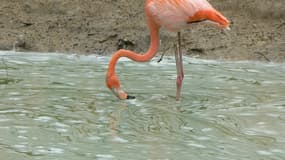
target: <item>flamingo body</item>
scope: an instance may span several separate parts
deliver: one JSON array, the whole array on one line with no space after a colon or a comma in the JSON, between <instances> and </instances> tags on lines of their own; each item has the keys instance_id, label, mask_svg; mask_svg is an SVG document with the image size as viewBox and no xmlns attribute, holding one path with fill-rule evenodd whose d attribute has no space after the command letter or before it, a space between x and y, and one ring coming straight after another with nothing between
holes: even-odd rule
<instances>
[{"instance_id":1,"label":"flamingo body","mask_svg":"<svg viewBox=\"0 0 285 160\"><path fill-rule=\"evenodd\" d=\"M151 0L146 6L146 10L153 16L156 23L160 24L160 25L168 30L175 32L181 29L188 27L188 23L187 23L190 18L194 16L197 11L202 10L210 9L212 8L210 4L206 1L204 0L155 0L157 1Z\"/></svg>"},{"instance_id":2,"label":"flamingo body","mask_svg":"<svg viewBox=\"0 0 285 160\"><path fill-rule=\"evenodd\" d=\"M118 60L122 57L126 57L138 62L145 62L150 60L154 57L158 50L159 46L159 29L162 27L168 30L175 32L188 27L190 23L197 22L208 20L214 22L218 26L222 28L228 28L229 22L223 15L216 10L205 0L146 0L145 5L145 14L148 26L150 33L151 40L149 49L143 54L138 54L134 52L127 50L120 50L115 53L112 57L109 64L106 77L106 83L107 87L111 89L116 96L120 99L126 99L135 98L132 96L130 96L121 89L120 83L116 74L115 73L115 67ZM178 53L176 54L177 72L178 70L177 86L178 93L175 98L179 100L181 87L183 77L182 58L182 54L180 50L180 43L178 47ZM180 33L179 35L179 42L180 40Z\"/></svg>"}]
</instances>

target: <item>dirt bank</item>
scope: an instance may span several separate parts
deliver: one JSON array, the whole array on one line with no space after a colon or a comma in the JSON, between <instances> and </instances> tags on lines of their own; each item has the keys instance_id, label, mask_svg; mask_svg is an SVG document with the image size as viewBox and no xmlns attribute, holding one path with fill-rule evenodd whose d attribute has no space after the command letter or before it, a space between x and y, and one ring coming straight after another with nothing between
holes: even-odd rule
<instances>
[{"instance_id":1,"label":"dirt bank","mask_svg":"<svg viewBox=\"0 0 285 160\"><path fill-rule=\"evenodd\" d=\"M119 48L126 48L141 52L145 51L148 47L149 43L149 34L145 23L143 11L144 0L106 0L102 1L84 0L1 0L0 9L0 50L11 50L15 45L17 50L24 51L55 52L90 54L111 54ZM202 58L213 59L250 60L285 62L285 9L284 0L211 0L212 5L219 10L232 21L231 31L226 34L222 33L220 29L215 28L205 24L197 24L188 29L183 31L183 42L184 54L192 56L198 56ZM161 33L161 44L160 52L166 51L171 55L173 52L172 45L177 35L163 30Z\"/></svg>"}]
</instances>

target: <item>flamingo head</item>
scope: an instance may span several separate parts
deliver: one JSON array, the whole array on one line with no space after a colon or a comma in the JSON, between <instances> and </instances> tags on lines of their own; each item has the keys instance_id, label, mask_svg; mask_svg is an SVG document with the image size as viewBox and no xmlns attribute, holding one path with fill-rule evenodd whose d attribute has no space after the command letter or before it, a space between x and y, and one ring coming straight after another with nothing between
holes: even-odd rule
<instances>
[{"instance_id":1,"label":"flamingo head","mask_svg":"<svg viewBox=\"0 0 285 160\"><path fill-rule=\"evenodd\" d=\"M119 80L118 79L116 75L114 74L110 76L107 76L106 80L106 84L109 89L120 99L122 100L129 99L135 99L135 97L133 96L131 96L126 93L121 89Z\"/></svg>"}]
</instances>

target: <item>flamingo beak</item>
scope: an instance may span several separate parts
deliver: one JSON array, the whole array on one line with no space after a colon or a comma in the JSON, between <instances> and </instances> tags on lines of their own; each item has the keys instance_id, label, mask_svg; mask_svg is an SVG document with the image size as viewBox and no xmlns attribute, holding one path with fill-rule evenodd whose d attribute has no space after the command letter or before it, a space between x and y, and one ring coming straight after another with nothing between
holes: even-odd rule
<instances>
[{"instance_id":1,"label":"flamingo beak","mask_svg":"<svg viewBox=\"0 0 285 160\"><path fill-rule=\"evenodd\" d=\"M114 94L120 99L122 100L131 99L135 99L135 96L131 96L126 93L119 87L120 88L113 88L111 89Z\"/></svg>"}]
</instances>

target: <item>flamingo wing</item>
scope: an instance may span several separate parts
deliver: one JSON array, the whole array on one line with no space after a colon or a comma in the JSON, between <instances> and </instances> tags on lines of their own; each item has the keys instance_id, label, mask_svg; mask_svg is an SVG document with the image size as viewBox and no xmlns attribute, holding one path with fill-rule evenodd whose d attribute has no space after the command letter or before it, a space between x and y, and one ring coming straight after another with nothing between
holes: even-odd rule
<instances>
[{"instance_id":1,"label":"flamingo wing","mask_svg":"<svg viewBox=\"0 0 285 160\"><path fill-rule=\"evenodd\" d=\"M153 18L156 23L164 28L175 32L179 30L187 27L191 18L196 15L196 13L202 10L206 10L213 9L211 5L205 0L148 0L147 3L146 7L147 11ZM195 21L199 21L203 19L200 19L195 18L194 17Z\"/></svg>"}]
</instances>

